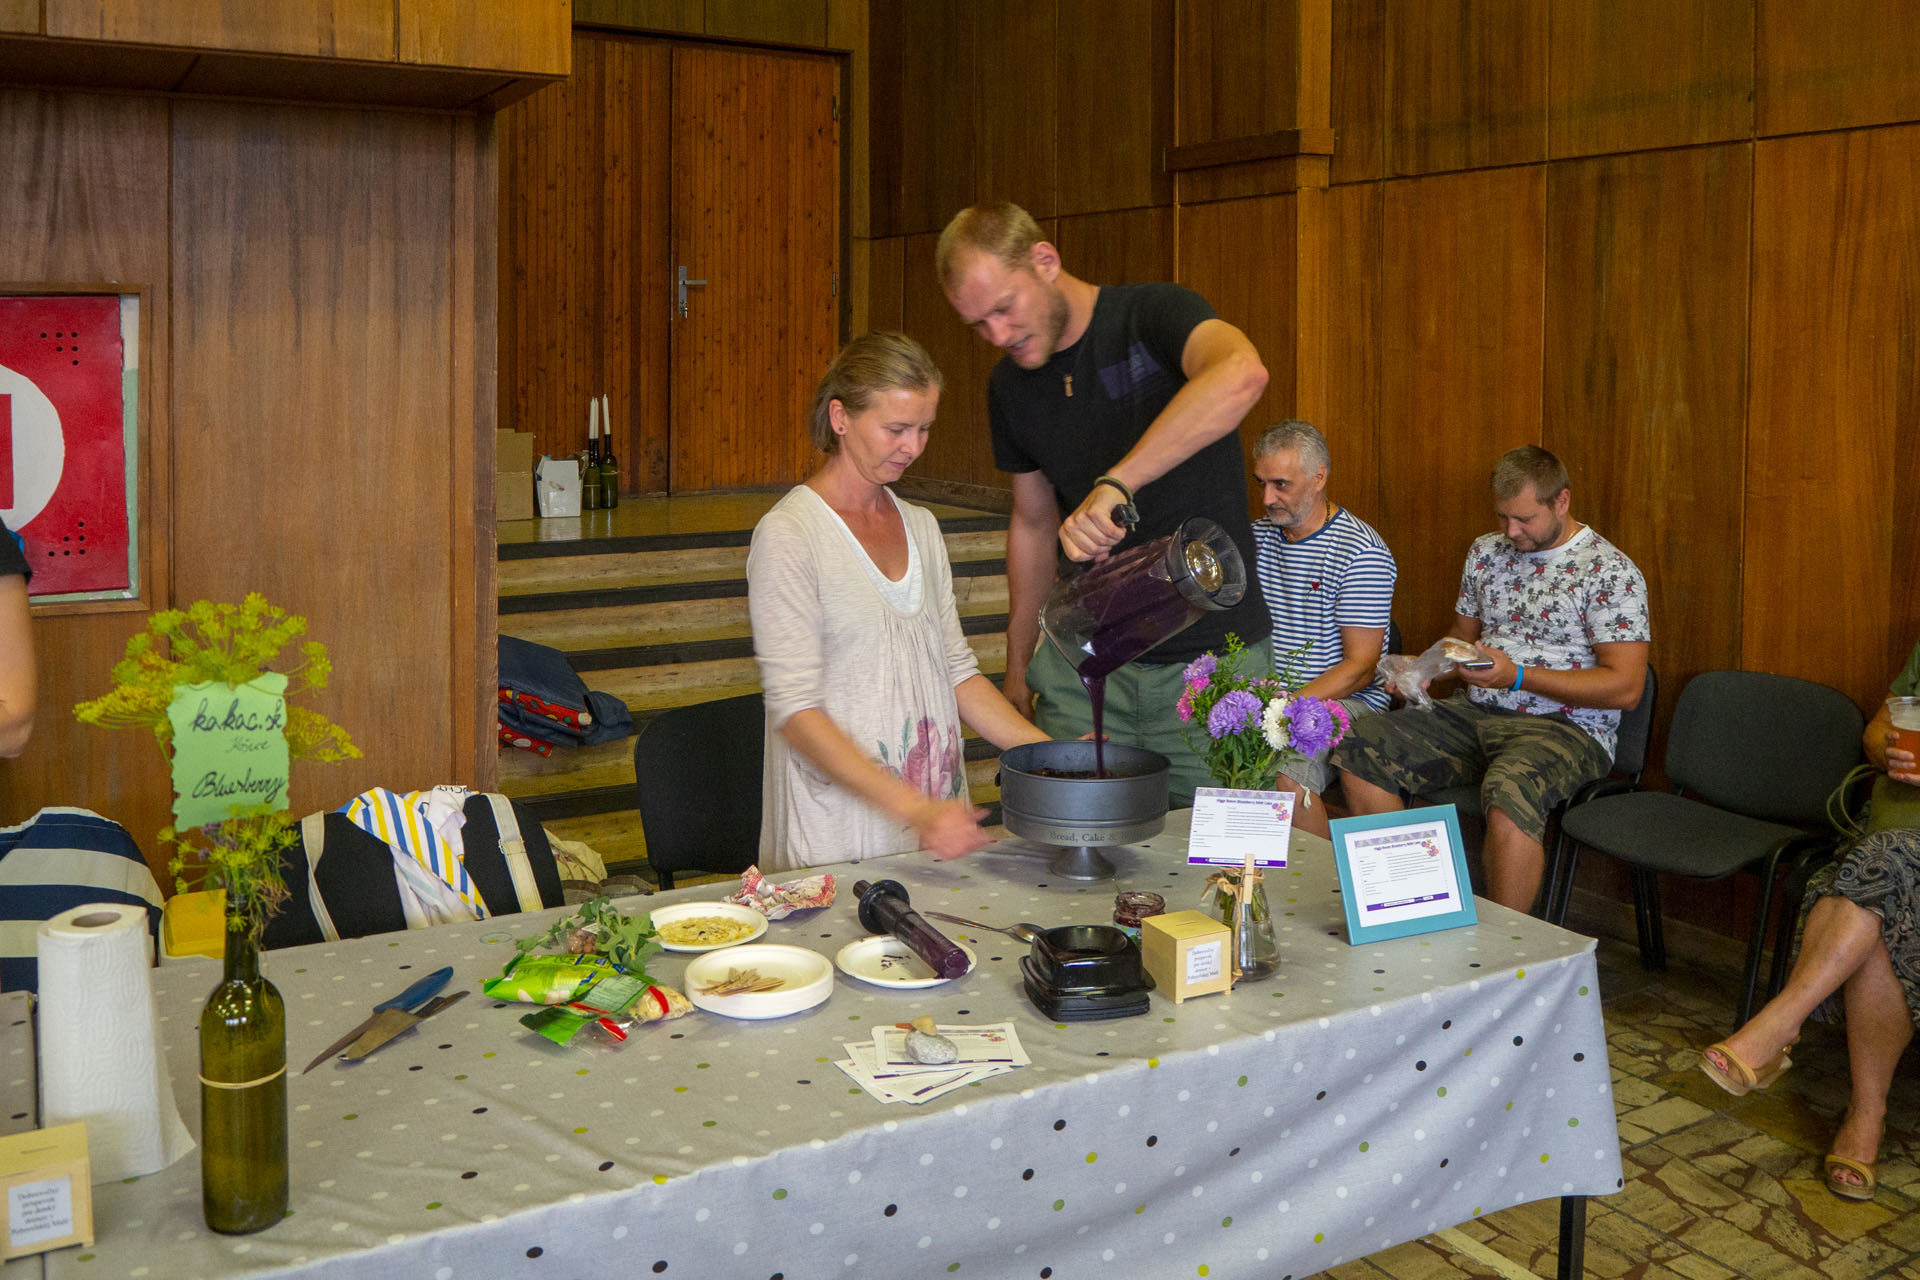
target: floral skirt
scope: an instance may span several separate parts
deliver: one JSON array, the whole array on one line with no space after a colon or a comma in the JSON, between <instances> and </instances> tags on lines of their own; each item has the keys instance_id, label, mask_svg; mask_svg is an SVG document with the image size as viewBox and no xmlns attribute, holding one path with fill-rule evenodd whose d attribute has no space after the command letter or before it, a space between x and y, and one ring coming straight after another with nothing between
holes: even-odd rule
<instances>
[{"instance_id":1,"label":"floral skirt","mask_svg":"<svg viewBox=\"0 0 1920 1280\"><path fill-rule=\"evenodd\" d=\"M1799 924L1804 932L1807 911L1818 898L1838 895L1881 917L1881 935L1913 1020L1920 1028L1920 829L1901 829L1878 832L1855 843L1839 860L1817 871L1809 881ZM1822 1021L1842 1021L1843 993L1838 991L1817 1010Z\"/></svg>"}]
</instances>

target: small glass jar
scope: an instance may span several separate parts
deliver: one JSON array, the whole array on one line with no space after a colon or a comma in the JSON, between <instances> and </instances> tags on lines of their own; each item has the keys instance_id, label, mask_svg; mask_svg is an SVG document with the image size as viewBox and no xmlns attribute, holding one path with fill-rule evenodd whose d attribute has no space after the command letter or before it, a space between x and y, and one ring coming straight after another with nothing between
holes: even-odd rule
<instances>
[{"instance_id":1,"label":"small glass jar","mask_svg":"<svg viewBox=\"0 0 1920 1280\"><path fill-rule=\"evenodd\" d=\"M1278 947L1263 881L1255 879L1243 918L1236 908L1236 891L1241 873L1235 870L1220 873L1232 888L1223 886L1215 893L1215 913L1233 932L1233 952L1235 965L1242 980L1258 980L1271 976L1279 967Z\"/></svg>"},{"instance_id":2,"label":"small glass jar","mask_svg":"<svg viewBox=\"0 0 1920 1280\"><path fill-rule=\"evenodd\" d=\"M1116 895L1112 922L1138 944L1141 939L1141 921L1150 916L1162 914L1166 911L1165 899L1159 894L1143 891L1122 891Z\"/></svg>"}]
</instances>

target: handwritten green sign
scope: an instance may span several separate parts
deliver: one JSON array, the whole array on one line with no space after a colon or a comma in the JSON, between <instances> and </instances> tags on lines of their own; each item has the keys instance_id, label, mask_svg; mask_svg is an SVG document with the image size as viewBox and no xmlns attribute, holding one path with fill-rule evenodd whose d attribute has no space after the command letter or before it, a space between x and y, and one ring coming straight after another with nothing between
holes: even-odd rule
<instances>
[{"instance_id":1,"label":"handwritten green sign","mask_svg":"<svg viewBox=\"0 0 1920 1280\"><path fill-rule=\"evenodd\" d=\"M237 810L262 805L283 809L288 793L290 761L286 737L285 674L268 672L244 686L234 687L219 682L176 686L168 712L173 729L174 820L180 830L226 820Z\"/></svg>"}]
</instances>

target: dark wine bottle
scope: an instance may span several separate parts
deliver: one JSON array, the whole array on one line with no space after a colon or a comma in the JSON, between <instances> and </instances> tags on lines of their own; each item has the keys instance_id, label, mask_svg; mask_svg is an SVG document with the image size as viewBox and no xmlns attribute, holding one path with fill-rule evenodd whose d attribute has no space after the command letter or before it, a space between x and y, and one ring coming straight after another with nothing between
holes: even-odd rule
<instances>
[{"instance_id":1,"label":"dark wine bottle","mask_svg":"<svg viewBox=\"0 0 1920 1280\"><path fill-rule=\"evenodd\" d=\"M599 509L603 504L601 492L601 472L599 430L599 400L595 398L590 401L590 428L587 454L582 466L581 505L583 511Z\"/></svg>"},{"instance_id":2,"label":"dark wine bottle","mask_svg":"<svg viewBox=\"0 0 1920 1280\"><path fill-rule=\"evenodd\" d=\"M203 1212L208 1226L219 1233L240 1234L262 1230L282 1220L289 1204L289 1174L285 1010L280 992L261 975L257 935L245 930L227 933L223 979L204 1004L199 1025L202 1129Z\"/></svg>"},{"instance_id":3,"label":"dark wine bottle","mask_svg":"<svg viewBox=\"0 0 1920 1280\"><path fill-rule=\"evenodd\" d=\"M602 422L603 432L600 471L600 493L601 505L608 509L617 508L619 501L620 478L613 445L613 432L610 405L604 393L602 399Z\"/></svg>"}]
</instances>

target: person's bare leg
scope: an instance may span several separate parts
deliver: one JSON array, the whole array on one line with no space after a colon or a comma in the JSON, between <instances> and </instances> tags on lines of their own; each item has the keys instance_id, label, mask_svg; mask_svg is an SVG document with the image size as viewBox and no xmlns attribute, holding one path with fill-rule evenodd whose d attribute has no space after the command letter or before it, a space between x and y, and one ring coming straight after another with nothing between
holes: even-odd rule
<instances>
[{"instance_id":1,"label":"person's bare leg","mask_svg":"<svg viewBox=\"0 0 1920 1280\"><path fill-rule=\"evenodd\" d=\"M1340 773L1343 790L1352 813L1357 816L1399 811L1405 807L1398 793L1378 786L1342 768Z\"/></svg>"},{"instance_id":2,"label":"person's bare leg","mask_svg":"<svg viewBox=\"0 0 1920 1280\"><path fill-rule=\"evenodd\" d=\"M1868 1165L1877 1162L1891 1081L1904 1051L1913 1034L1912 1018L1885 947L1876 934L1876 943L1843 986L1851 1089L1848 1112L1832 1144L1833 1153ZM1863 1180L1845 1167L1835 1167L1832 1178L1863 1186ZM1854 907L1863 914L1878 919L1873 913Z\"/></svg>"},{"instance_id":3,"label":"person's bare leg","mask_svg":"<svg viewBox=\"0 0 1920 1280\"><path fill-rule=\"evenodd\" d=\"M1758 1073L1799 1033L1803 1021L1821 1002L1848 981L1875 950L1885 955L1880 936L1881 918L1836 894L1820 898L1810 910L1797 957L1782 991L1724 1042L1731 1051ZM1709 1050L1716 1069L1726 1072L1730 1066Z\"/></svg>"},{"instance_id":4,"label":"person's bare leg","mask_svg":"<svg viewBox=\"0 0 1920 1280\"><path fill-rule=\"evenodd\" d=\"M1329 817L1326 806L1321 797L1315 795L1298 782L1284 774L1278 774L1276 780L1276 791L1294 795L1293 824L1294 829L1324 838L1330 837Z\"/></svg>"},{"instance_id":5,"label":"person's bare leg","mask_svg":"<svg viewBox=\"0 0 1920 1280\"><path fill-rule=\"evenodd\" d=\"M1503 810L1495 807L1486 812L1486 836L1483 850L1489 896L1502 905L1523 913L1531 911L1543 876L1544 852L1542 844L1519 828Z\"/></svg>"}]
</instances>

